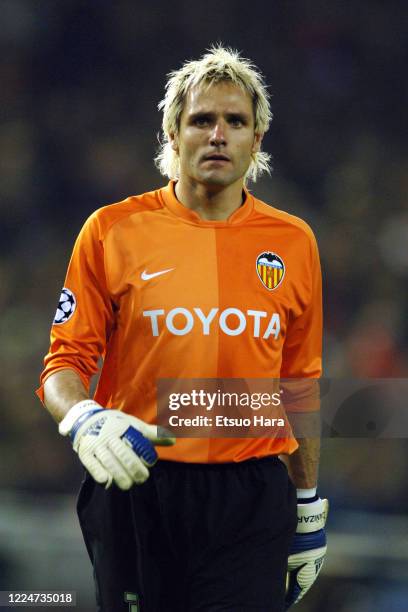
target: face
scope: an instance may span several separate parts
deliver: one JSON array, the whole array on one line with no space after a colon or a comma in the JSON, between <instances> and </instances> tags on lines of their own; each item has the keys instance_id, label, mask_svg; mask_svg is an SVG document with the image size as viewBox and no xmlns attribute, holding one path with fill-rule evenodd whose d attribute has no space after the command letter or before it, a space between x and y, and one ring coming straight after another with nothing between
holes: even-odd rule
<instances>
[{"instance_id":1,"label":"face","mask_svg":"<svg viewBox=\"0 0 408 612\"><path fill-rule=\"evenodd\" d=\"M220 188L228 186L238 181L242 182L251 161L251 155L260 149L262 135L254 132L254 114L252 100L250 94L231 82L219 82L207 88L194 87L187 94L182 114L178 133L172 136L172 147L179 154L180 166L180 179Z\"/></svg>"}]
</instances>

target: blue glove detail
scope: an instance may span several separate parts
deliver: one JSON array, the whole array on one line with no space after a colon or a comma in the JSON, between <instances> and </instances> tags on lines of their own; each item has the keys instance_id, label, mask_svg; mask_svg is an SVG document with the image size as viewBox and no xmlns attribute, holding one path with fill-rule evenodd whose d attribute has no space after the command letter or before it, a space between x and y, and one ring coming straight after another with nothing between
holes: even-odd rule
<instances>
[{"instance_id":1,"label":"blue glove detail","mask_svg":"<svg viewBox=\"0 0 408 612\"><path fill-rule=\"evenodd\" d=\"M285 601L285 611L289 609L293 604L297 602L301 594L302 589L297 580L297 576L299 572L305 565L301 565L297 570L293 570L288 576L287 585L287 595Z\"/></svg>"},{"instance_id":2,"label":"blue glove detail","mask_svg":"<svg viewBox=\"0 0 408 612\"><path fill-rule=\"evenodd\" d=\"M326 535L324 529L315 532L302 534L300 533L295 534L294 540L292 542L290 549L289 554L294 554L307 551L326 546Z\"/></svg>"},{"instance_id":3,"label":"blue glove detail","mask_svg":"<svg viewBox=\"0 0 408 612\"><path fill-rule=\"evenodd\" d=\"M83 423L85 421L91 416L96 413L105 411L101 408L98 409L94 409L87 412L86 412L76 420L72 427L72 428L69 433L70 438L72 443L73 443L77 432ZM97 430L95 429L94 435L97 435Z\"/></svg>"},{"instance_id":4,"label":"blue glove detail","mask_svg":"<svg viewBox=\"0 0 408 612\"><path fill-rule=\"evenodd\" d=\"M322 567L327 547L324 527L326 522L328 510L328 501L319 498L309 503L303 503L299 499L298 508L298 528L289 550L285 605L285 611L301 600L314 583Z\"/></svg>"},{"instance_id":5,"label":"blue glove detail","mask_svg":"<svg viewBox=\"0 0 408 612\"><path fill-rule=\"evenodd\" d=\"M158 458L157 452L151 442L147 438L143 436L141 432L136 429L132 426L129 426L128 428L120 438L129 442L131 446L135 453L143 459L148 466L153 466Z\"/></svg>"}]
</instances>

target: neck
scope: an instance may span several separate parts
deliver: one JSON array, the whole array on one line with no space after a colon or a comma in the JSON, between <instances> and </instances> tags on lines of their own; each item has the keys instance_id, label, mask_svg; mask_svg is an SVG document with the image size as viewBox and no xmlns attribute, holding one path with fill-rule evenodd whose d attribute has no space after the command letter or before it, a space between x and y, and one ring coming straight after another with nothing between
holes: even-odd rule
<instances>
[{"instance_id":1,"label":"neck","mask_svg":"<svg viewBox=\"0 0 408 612\"><path fill-rule=\"evenodd\" d=\"M216 188L207 185L191 182L187 179L180 178L175 186L175 193L178 200L185 206L193 210L204 220L225 220L236 210L242 205L244 199L243 192L243 183L242 179L226 187Z\"/></svg>"}]
</instances>

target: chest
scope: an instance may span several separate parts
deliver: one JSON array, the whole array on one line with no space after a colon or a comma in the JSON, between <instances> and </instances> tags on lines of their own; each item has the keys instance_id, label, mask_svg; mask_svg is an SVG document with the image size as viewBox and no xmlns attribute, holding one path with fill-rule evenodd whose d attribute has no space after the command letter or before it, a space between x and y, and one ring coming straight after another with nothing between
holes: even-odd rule
<instances>
[{"instance_id":1,"label":"chest","mask_svg":"<svg viewBox=\"0 0 408 612\"><path fill-rule=\"evenodd\" d=\"M107 276L113 298L121 307L132 311L133 316L142 317L147 312L157 312L166 317L180 315L185 317L186 325L199 320L205 334L214 318L232 316L237 327L244 325L244 320L256 329L266 328L274 312L284 321L301 313L307 303L310 293L310 273L306 254L301 252L297 243L269 227L205 228L180 224L168 228L167 232L155 232L153 228L142 228L133 240L127 239L115 245L115 253L110 257L107 252L107 261L115 261L115 266L110 266Z\"/></svg>"}]
</instances>

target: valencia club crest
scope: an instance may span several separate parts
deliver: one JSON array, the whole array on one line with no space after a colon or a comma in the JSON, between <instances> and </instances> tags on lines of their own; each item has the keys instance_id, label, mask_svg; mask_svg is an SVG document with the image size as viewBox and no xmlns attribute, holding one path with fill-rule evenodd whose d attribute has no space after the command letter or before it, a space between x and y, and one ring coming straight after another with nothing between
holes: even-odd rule
<instances>
[{"instance_id":1,"label":"valencia club crest","mask_svg":"<svg viewBox=\"0 0 408 612\"><path fill-rule=\"evenodd\" d=\"M256 264L256 270L260 280L266 289L273 290L279 286L283 279L285 272L285 268L283 260L275 253L268 251L262 253L257 257Z\"/></svg>"}]
</instances>

